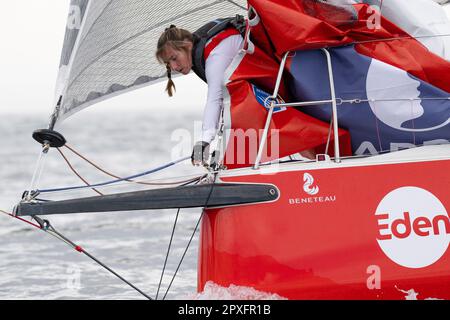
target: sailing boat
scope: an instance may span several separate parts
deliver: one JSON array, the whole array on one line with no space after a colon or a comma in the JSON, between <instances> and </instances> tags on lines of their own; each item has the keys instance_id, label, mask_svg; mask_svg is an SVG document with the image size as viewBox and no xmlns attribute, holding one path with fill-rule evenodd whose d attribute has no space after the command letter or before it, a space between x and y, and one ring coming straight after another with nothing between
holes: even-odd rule
<instances>
[{"instance_id":1,"label":"sailing boat","mask_svg":"<svg viewBox=\"0 0 450 320\"><path fill-rule=\"evenodd\" d=\"M54 130L56 125L73 114L104 99L164 80L165 69L148 59L159 35L170 22L194 31L211 17L233 16L238 13L248 15L248 27L245 47L231 64L226 73L223 124L216 153L210 165L207 178L197 184L76 199L41 202L36 197L42 190L36 189L41 165L37 167L30 189L15 209L15 216L32 216L46 226L38 216L68 213L198 207L205 207L201 223L198 275L198 290L202 291L208 281L224 286L232 284L252 287L293 299L398 299L403 297L402 290L414 289L424 297L450 299L449 209L450 205L449 91L449 62L429 49L407 31L408 26L399 17L398 26L386 20L387 27L370 32L360 23L369 21L369 1L286 1L280 6L281 0L232 0L187 1L175 8L146 1L98 0L72 0L59 73L55 109L48 128L35 131L33 137L43 145L43 156L51 148L65 145L64 136ZM239 138L232 129L253 129L261 129L254 158L237 161L232 152L238 150L230 142ZM296 159L292 154L312 147L316 148L316 159ZM243 68L264 60L267 73L262 75L257 67L245 75ZM394 59L406 49L425 55L426 59L411 60L415 55ZM310 29L286 18L294 12ZM355 71L366 65L365 73L345 74L346 69ZM366 129L372 119L376 125L368 138ZM278 143L279 152L270 154L266 151ZM444 38L427 34L425 38L440 41ZM392 121L392 109L403 118ZM364 87L352 91L360 81L365 78ZM247 117L240 114L242 103L246 106ZM415 88L404 96L400 88ZM428 95L424 98L417 90L420 86ZM291 26L296 32L281 32ZM359 120L347 123L356 114ZM435 50L445 50L445 42ZM293 96L286 103L282 96ZM390 76L394 80L382 87ZM286 156L291 157L286 161L276 161ZM247 123L249 111L253 122ZM248 154L248 144L241 147ZM349 79L353 87L344 86ZM436 66L442 68L437 76ZM433 103L430 107L420 101Z\"/></svg>"}]
</instances>

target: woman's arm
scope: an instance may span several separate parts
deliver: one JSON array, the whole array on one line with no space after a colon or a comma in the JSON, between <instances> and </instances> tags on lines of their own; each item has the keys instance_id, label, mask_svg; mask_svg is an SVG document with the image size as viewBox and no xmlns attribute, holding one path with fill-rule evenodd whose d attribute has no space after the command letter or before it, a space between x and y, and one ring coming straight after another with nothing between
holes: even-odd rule
<instances>
[{"instance_id":1,"label":"woman's arm","mask_svg":"<svg viewBox=\"0 0 450 320\"><path fill-rule=\"evenodd\" d=\"M223 96L224 75L225 71L239 51L241 47L243 39L240 35L233 35L223 40L210 54L205 63L205 70L208 87L207 100L203 115L202 136L202 141L210 143L215 137L217 130L222 106Z\"/></svg>"}]
</instances>

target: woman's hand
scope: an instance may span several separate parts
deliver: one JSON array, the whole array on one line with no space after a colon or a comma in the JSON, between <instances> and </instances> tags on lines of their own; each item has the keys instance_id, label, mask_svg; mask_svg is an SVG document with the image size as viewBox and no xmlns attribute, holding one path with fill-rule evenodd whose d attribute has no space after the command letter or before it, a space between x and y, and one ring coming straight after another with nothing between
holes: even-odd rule
<instances>
[{"instance_id":1,"label":"woman's hand","mask_svg":"<svg viewBox=\"0 0 450 320\"><path fill-rule=\"evenodd\" d=\"M198 141L194 146L191 157L191 161L194 166L205 165L206 165L209 158L209 143L204 141Z\"/></svg>"}]
</instances>

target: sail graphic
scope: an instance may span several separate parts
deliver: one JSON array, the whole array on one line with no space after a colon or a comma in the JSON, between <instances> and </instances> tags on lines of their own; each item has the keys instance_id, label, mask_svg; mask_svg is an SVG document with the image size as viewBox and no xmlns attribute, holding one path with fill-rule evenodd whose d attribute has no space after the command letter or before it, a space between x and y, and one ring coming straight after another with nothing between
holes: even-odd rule
<instances>
[{"instance_id":1,"label":"sail graphic","mask_svg":"<svg viewBox=\"0 0 450 320\"><path fill-rule=\"evenodd\" d=\"M446 144L450 142L450 65L446 48L450 43L450 37L440 34L450 28L450 22L439 5L431 1L415 0L408 1L408 6L414 9L416 14L409 17L397 9L401 0L374 0L360 1L344 0L322 1L305 0L301 1L287 0L248 0L258 21L249 29L257 31L254 35L265 34L270 45L257 43L262 39L249 39L261 48L273 48L271 55L275 60L290 50L286 68L288 74L286 83L291 101L323 101L331 99L327 61L322 49L327 47L331 56L334 88L338 103L337 114L340 127L350 132L353 154L373 154L428 144ZM332 109L328 103L298 108L303 112L325 122L332 118ZM252 77L243 64L255 65L257 50L252 50L256 53L247 54L230 80L239 80L246 76ZM330 15L332 6L338 11L338 15ZM398 25L392 22L388 17L396 21Z\"/></svg>"},{"instance_id":2,"label":"sail graphic","mask_svg":"<svg viewBox=\"0 0 450 320\"><path fill-rule=\"evenodd\" d=\"M244 14L248 4L243 0L200 0L196 1L184 0L163 2L156 0L72 0L71 2L56 92L57 98L62 97L56 121L59 122L74 113L92 104L116 95L157 82L165 78L165 68L157 63L154 53L159 36L170 23L189 30L195 30L213 17L223 17Z\"/></svg>"},{"instance_id":3,"label":"sail graphic","mask_svg":"<svg viewBox=\"0 0 450 320\"><path fill-rule=\"evenodd\" d=\"M353 153L358 154L375 154L387 151L395 151L399 149L416 145L450 143L450 110L449 93L436 87L429 83L413 76L401 69L386 63L361 54L356 51L354 45L329 50L334 63L333 68L336 86L336 93L342 103L338 108L338 116L340 126L349 130L351 135ZM309 50L307 51L297 51L290 64L289 69L293 79L290 84L293 95L300 100L313 101L329 99L330 91L325 57L320 50ZM325 121L331 117L331 108L327 105L302 107L303 112Z\"/></svg>"}]
</instances>

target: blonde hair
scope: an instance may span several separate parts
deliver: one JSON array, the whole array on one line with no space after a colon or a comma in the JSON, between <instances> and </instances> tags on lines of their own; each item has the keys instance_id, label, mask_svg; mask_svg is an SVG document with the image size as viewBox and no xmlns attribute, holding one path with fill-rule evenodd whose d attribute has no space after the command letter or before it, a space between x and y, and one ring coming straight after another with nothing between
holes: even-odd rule
<instances>
[{"instance_id":1,"label":"blonde hair","mask_svg":"<svg viewBox=\"0 0 450 320\"><path fill-rule=\"evenodd\" d=\"M189 43L193 43L193 34L187 30L175 27L175 25L171 25L170 27L165 29L165 30L160 37L157 44L156 57L161 64L165 63L162 56L165 49L167 45L168 45L177 50L182 50L189 54L190 54L188 47ZM175 90L175 85L171 77L171 69L169 63L166 63L168 82L166 88L169 96L172 97Z\"/></svg>"}]
</instances>

